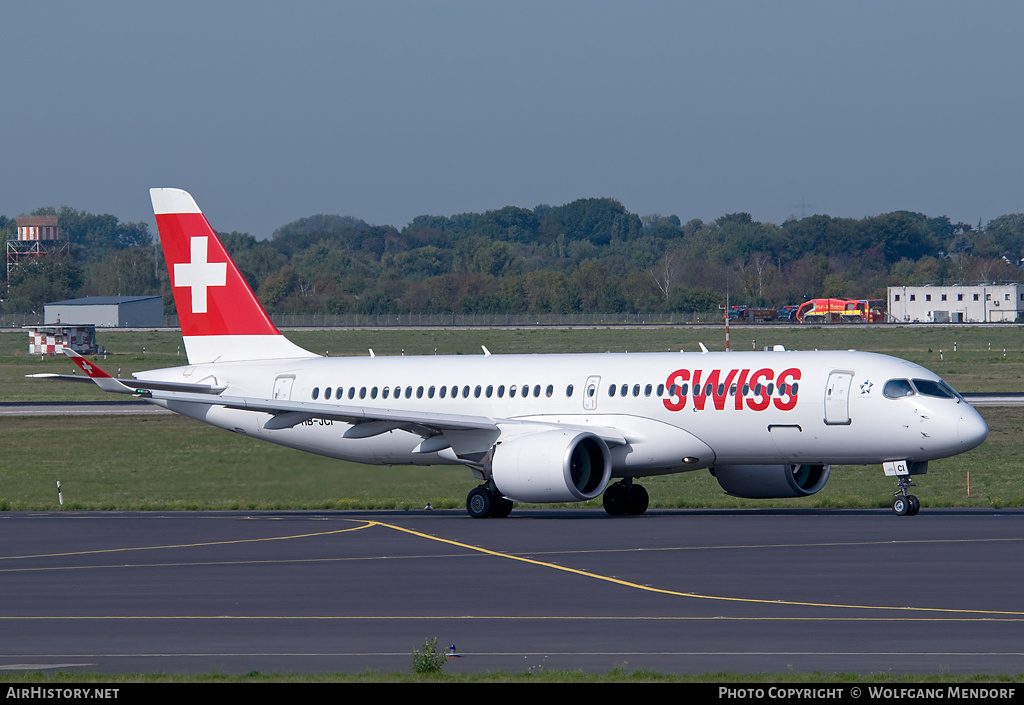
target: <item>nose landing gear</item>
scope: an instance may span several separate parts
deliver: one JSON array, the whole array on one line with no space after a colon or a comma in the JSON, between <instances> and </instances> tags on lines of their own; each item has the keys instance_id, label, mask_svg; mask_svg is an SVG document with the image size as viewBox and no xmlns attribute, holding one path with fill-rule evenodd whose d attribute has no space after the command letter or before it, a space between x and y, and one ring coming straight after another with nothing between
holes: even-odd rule
<instances>
[{"instance_id":1,"label":"nose landing gear","mask_svg":"<svg viewBox=\"0 0 1024 705\"><path fill-rule=\"evenodd\" d=\"M898 488L894 495L894 499L892 505L893 512L899 516L912 516L917 514L920 509L920 503L917 497L907 493L907 488L915 485L908 476L900 476L898 479Z\"/></svg>"}]
</instances>

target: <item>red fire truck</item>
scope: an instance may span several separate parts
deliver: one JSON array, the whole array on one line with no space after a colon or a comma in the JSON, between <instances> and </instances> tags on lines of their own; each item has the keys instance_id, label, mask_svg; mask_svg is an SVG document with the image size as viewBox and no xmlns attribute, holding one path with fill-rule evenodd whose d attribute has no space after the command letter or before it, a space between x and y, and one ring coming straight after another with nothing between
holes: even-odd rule
<instances>
[{"instance_id":1,"label":"red fire truck","mask_svg":"<svg viewBox=\"0 0 1024 705\"><path fill-rule=\"evenodd\" d=\"M815 323L864 322L869 323L884 322L885 318L883 300L864 300L841 298L820 298L807 301L799 307L794 316L799 323Z\"/></svg>"}]
</instances>

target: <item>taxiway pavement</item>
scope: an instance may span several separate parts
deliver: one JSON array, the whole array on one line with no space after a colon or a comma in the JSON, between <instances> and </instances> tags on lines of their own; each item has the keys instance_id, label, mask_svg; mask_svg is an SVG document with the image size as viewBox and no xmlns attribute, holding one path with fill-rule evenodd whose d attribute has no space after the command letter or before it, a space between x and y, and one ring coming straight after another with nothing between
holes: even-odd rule
<instances>
[{"instance_id":1,"label":"taxiway pavement","mask_svg":"<svg viewBox=\"0 0 1024 705\"><path fill-rule=\"evenodd\" d=\"M460 511L406 512L304 512L0 513L0 629L0 670L53 669L111 672L352 672L368 669L409 671L413 651L433 637L445 651L453 644L461 657L449 659L446 669L462 671L568 668L602 672L618 665L672 672L886 671L920 673L1021 673L1024 662L1024 510L933 510L926 506L918 517L897 517L887 510L653 511L644 516L612 518L597 510L517 510L505 520L473 520Z\"/></svg>"}]
</instances>

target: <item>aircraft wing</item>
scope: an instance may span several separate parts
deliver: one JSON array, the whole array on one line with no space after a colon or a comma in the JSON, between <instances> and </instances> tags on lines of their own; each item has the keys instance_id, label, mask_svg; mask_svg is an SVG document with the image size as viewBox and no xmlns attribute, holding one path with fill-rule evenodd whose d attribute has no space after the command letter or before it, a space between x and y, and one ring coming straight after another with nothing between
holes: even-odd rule
<instances>
[{"instance_id":1,"label":"aircraft wing","mask_svg":"<svg viewBox=\"0 0 1024 705\"><path fill-rule=\"evenodd\" d=\"M451 441L455 433L469 431L483 431L487 442L487 448L512 426L543 426L584 430L593 433L610 446L624 445L628 442L621 432L611 428L586 426L521 419L492 418L465 414L446 414L405 409L390 409L309 402L295 402L273 399L200 395L178 391L167 391L159 389L139 389L136 396L162 402L183 402L189 404L213 404L231 409L241 409L274 415L262 425L269 430L289 428L314 418L345 422L355 424L343 433L345 439L365 439L399 428L417 433L425 439L443 433Z\"/></svg>"},{"instance_id":2,"label":"aircraft wing","mask_svg":"<svg viewBox=\"0 0 1024 705\"><path fill-rule=\"evenodd\" d=\"M394 424L393 428L409 425L419 425L438 430L498 430L494 420L485 417L354 406L280 400L251 397L198 394L153 389L136 392L142 398L171 402L210 404L231 408L272 414L276 417L263 426L269 429L278 429L291 427L311 418L327 419L361 424L367 422L384 422Z\"/></svg>"},{"instance_id":3,"label":"aircraft wing","mask_svg":"<svg viewBox=\"0 0 1024 705\"><path fill-rule=\"evenodd\" d=\"M189 392L201 394L219 394L226 388L209 385L169 382L161 382L116 378L110 377L123 388L106 389L105 391L111 391L136 394L141 390L158 390ZM94 377L51 373L38 373L25 376L29 378L84 383L98 383Z\"/></svg>"}]
</instances>

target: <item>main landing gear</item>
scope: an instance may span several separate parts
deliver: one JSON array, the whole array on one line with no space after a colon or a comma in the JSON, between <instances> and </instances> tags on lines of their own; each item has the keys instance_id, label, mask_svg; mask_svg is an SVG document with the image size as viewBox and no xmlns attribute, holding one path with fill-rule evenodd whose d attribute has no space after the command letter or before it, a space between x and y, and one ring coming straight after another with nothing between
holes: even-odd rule
<instances>
[{"instance_id":1,"label":"main landing gear","mask_svg":"<svg viewBox=\"0 0 1024 705\"><path fill-rule=\"evenodd\" d=\"M500 494L490 481L471 490L467 497L467 510L472 518L505 518L509 516L513 507L513 502Z\"/></svg>"},{"instance_id":2,"label":"main landing gear","mask_svg":"<svg viewBox=\"0 0 1024 705\"><path fill-rule=\"evenodd\" d=\"M603 505L606 512L611 516L632 515L640 515L647 511L649 504L649 494L643 486L633 483L632 478L627 478L606 487L603 497Z\"/></svg>"},{"instance_id":3,"label":"main landing gear","mask_svg":"<svg viewBox=\"0 0 1024 705\"><path fill-rule=\"evenodd\" d=\"M894 494L894 499L892 505L893 512L897 515L902 516L912 516L917 514L920 509L920 503L917 497L907 493L907 488L915 485L908 476L900 476L898 479L898 488Z\"/></svg>"}]
</instances>

